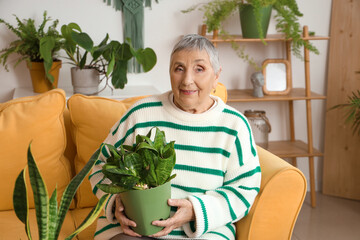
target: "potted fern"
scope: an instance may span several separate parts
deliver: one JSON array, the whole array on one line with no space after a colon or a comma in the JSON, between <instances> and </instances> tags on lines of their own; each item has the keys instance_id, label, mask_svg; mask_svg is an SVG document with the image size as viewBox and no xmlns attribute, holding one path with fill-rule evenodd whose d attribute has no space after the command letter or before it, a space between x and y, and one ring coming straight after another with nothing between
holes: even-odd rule
<instances>
[{"instance_id":1,"label":"potted fern","mask_svg":"<svg viewBox=\"0 0 360 240\"><path fill-rule=\"evenodd\" d=\"M150 140L152 128L146 136L136 135L136 143L134 146L122 145L118 148L111 145L104 145L109 148L110 156L103 166L102 170L104 177L110 180L112 184L98 184L97 187L105 192L113 194L120 194L125 208L125 212L128 217L138 224L133 230L141 235L147 236L155 233L161 230L161 227L151 225L152 221L162 219L167 219L170 214L170 208L167 204L167 200L171 197L171 187L170 180L177 176L171 174L175 165L176 157L174 147L174 142L167 143L165 137L165 133L156 128L154 140Z\"/></svg>"},{"instance_id":2,"label":"potted fern","mask_svg":"<svg viewBox=\"0 0 360 240\"><path fill-rule=\"evenodd\" d=\"M267 44L264 40L269 22L271 11L273 9L278 13L275 15L276 25L276 30L284 34L286 39L291 39L292 43L292 51L296 57L302 58L301 52L301 48L305 47L318 55L318 49L310 43L302 39L302 30L298 21L298 18L304 15L299 10L296 0L213 0L207 3L195 5L188 9L182 12L187 13L198 9L204 12L204 22L207 26L208 32L219 31L222 36L226 38L231 38L229 34L223 28L222 23L229 17L239 11L243 36L251 38L258 38L262 39L264 44ZM249 60L249 56L241 52L239 56L245 60ZM240 47L233 45L234 50L238 51ZM249 27L245 24L245 20L251 26Z\"/></svg>"},{"instance_id":3,"label":"potted fern","mask_svg":"<svg viewBox=\"0 0 360 240\"><path fill-rule=\"evenodd\" d=\"M45 29L47 23L51 21L51 18L47 16L46 10L43 14L43 18L41 23L37 29L35 25L35 20L30 18L28 19L20 20L16 15L17 26L14 26L2 19L0 19L0 23L5 24L7 28L15 34L18 38L9 44L9 47L5 48L0 51L0 62L8 72L7 62L9 55L16 54L20 55L15 64L16 67L21 62L25 60L31 76L34 92L41 93L57 87L59 72L61 65L61 61L57 59L56 55L61 48L62 44L62 38L60 34L56 29L59 20L54 20L49 27Z\"/></svg>"},{"instance_id":4,"label":"potted fern","mask_svg":"<svg viewBox=\"0 0 360 240\"><path fill-rule=\"evenodd\" d=\"M57 192L56 187L49 200L46 184L45 184L34 159L31 150L31 143L28 149L28 161L27 168L29 172L31 186L33 191L38 229L39 240L54 240L58 239L61 228L72 201L79 186L90 171L98 159L100 151L96 151L81 171L74 177L66 188L61 199L59 207L57 201ZM16 180L13 196L13 202L16 215L25 225L25 229L28 239L32 239L29 224L28 206L27 187L25 181L26 168L20 172L20 173ZM75 231L66 238L66 240L70 240L96 220L107 200L109 195L105 194Z\"/></svg>"},{"instance_id":5,"label":"potted fern","mask_svg":"<svg viewBox=\"0 0 360 240\"><path fill-rule=\"evenodd\" d=\"M98 86L102 79L106 78L106 83L104 88L108 85L108 81L111 77L112 85L116 88L124 88L127 81L127 67L128 61L134 57L136 58L143 68L144 72L150 71L155 65L157 60L155 52L150 48L134 50L128 43L121 43L118 41L110 41L108 33L99 45L94 45L94 42L88 34L82 31L79 25L75 23L71 23L62 26L61 31L65 40L64 45L64 49L67 55L67 59L74 66L71 70L71 75L75 93L81 93L89 95L98 93ZM102 78L100 81L100 75Z\"/></svg>"}]
</instances>

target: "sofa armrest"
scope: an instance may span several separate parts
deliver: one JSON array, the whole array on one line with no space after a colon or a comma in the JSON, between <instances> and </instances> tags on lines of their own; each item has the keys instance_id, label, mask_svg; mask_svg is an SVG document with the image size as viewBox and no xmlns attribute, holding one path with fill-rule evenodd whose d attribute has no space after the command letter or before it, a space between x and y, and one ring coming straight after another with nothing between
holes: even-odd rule
<instances>
[{"instance_id":1,"label":"sofa armrest","mask_svg":"<svg viewBox=\"0 0 360 240\"><path fill-rule=\"evenodd\" d=\"M275 155L257 146L262 174L261 187L258 195L248 215L240 221L236 223L236 232L237 240L247 240L266 239L268 240L291 239L292 232L298 215L305 197L307 189L306 179L300 170L294 167Z\"/></svg>"}]
</instances>

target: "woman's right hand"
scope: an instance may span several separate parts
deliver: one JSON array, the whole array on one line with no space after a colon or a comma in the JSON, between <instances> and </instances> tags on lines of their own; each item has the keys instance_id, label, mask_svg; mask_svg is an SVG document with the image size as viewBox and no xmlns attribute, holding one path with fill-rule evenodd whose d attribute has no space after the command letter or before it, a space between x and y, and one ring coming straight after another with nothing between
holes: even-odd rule
<instances>
[{"instance_id":1,"label":"woman's right hand","mask_svg":"<svg viewBox=\"0 0 360 240\"><path fill-rule=\"evenodd\" d=\"M121 201L120 196L121 195L117 195L116 198L115 202L116 200L115 216L118 221L119 222L124 233L131 236L137 237L141 237L142 236L133 231L130 227L136 227L136 223L133 221L127 218L124 212L124 207Z\"/></svg>"}]
</instances>

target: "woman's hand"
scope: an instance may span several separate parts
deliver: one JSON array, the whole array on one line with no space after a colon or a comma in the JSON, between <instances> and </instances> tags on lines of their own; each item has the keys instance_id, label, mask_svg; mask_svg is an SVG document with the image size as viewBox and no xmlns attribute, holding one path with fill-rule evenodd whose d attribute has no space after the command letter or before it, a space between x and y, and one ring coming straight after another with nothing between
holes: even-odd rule
<instances>
[{"instance_id":1,"label":"woman's hand","mask_svg":"<svg viewBox=\"0 0 360 240\"><path fill-rule=\"evenodd\" d=\"M164 229L157 233L150 236L151 237L159 237L167 235L173 230L189 222L190 221L195 220L195 215L192 203L189 200L185 199L169 199L168 201L168 205L171 206L178 207L177 211L176 212L172 217L162 221L153 221L152 224L156 226L164 227Z\"/></svg>"},{"instance_id":2,"label":"woman's hand","mask_svg":"<svg viewBox=\"0 0 360 240\"><path fill-rule=\"evenodd\" d=\"M124 213L124 207L121 201L120 196L119 194L118 196L117 194L115 202L116 200L115 216L118 221L119 222L124 233L125 234L136 237L140 237L142 236L133 231L130 227L136 227L136 223L127 218Z\"/></svg>"}]
</instances>

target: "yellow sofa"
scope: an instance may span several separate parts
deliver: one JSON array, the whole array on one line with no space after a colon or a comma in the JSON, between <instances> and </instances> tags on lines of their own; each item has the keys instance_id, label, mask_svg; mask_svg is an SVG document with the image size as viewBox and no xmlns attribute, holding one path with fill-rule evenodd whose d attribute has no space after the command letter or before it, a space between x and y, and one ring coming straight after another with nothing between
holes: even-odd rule
<instances>
[{"instance_id":1,"label":"yellow sofa","mask_svg":"<svg viewBox=\"0 0 360 240\"><path fill-rule=\"evenodd\" d=\"M20 171L27 163L26 152L28 145L32 140L32 152L47 186L50 195L57 185L59 200L66 186L74 175L79 172L91 155L106 136L110 128L132 104L140 98L133 98L119 101L98 97L91 97L75 94L67 101L63 90L56 89L40 95L16 99L5 103L0 103L0 159L1 163L0 174L1 178L0 185L0 240L27 239L23 223L18 220L13 210L12 197L15 180ZM247 217L236 223L238 240L253 239L279 240L284 239L291 239L292 231L306 193L306 181L302 173L297 169L264 149L257 147L262 171L261 189L253 207ZM59 240L63 239L71 233L79 225L95 204L97 200L92 194L89 183L86 178L78 191L63 225ZM37 228L32 194L30 190L30 223L33 239L37 239ZM92 239L95 229L95 223L78 235L77 239ZM226 91L222 85L215 93L226 100Z\"/></svg>"}]
</instances>

